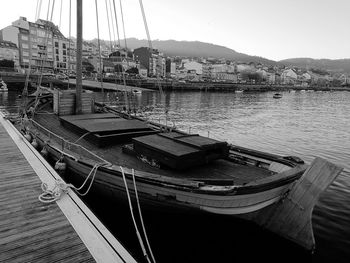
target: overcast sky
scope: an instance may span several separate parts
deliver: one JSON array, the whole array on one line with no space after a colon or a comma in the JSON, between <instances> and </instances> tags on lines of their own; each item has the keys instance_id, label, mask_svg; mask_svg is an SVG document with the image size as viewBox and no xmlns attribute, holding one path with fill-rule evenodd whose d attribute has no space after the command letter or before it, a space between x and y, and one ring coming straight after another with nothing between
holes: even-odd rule
<instances>
[{"instance_id":1,"label":"overcast sky","mask_svg":"<svg viewBox=\"0 0 350 263\"><path fill-rule=\"evenodd\" d=\"M335 59L344 58L350 58L350 0L143 0L144 7L149 28L151 39L201 41L226 46L239 52L275 60L298 57L325 58ZM0 28L6 27L21 16L25 16L30 22L35 20L37 0L1 0L1 9ZM138 0L122 0L125 26L126 37L135 37L141 39L147 39ZM84 8L84 39L92 39L97 37L95 6L95 0L83 0ZM61 30L68 37L69 0L55 0L53 22L59 26L61 1L62 1ZM105 0L98 0L100 31L100 38L109 40L108 26ZM49 0L42 0L40 18L46 19ZM115 0L121 38L123 37L119 0ZM75 20L75 0L72 0L72 22ZM72 35L75 36L75 21L72 30ZM110 2L113 8L113 0L107 0L108 6ZM112 27L111 29L112 40L114 39Z\"/></svg>"}]
</instances>

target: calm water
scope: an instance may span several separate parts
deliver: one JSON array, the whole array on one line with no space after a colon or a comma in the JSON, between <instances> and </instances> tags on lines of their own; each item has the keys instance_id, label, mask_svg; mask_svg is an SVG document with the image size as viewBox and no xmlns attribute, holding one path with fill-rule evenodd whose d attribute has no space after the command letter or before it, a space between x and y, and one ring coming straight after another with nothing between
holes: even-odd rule
<instances>
[{"instance_id":1,"label":"calm water","mask_svg":"<svg viewBox=\"0 0 350 263\"><path fill-rule=\"evenodd\" d=\"M225 140L237 145L278 154L298 156L310 163L317 155L345 168L334 183L322 194L313 214L313 225L317 248L314 254L310 256L291 244L250 224L229 218L223 220L212 215L208 219L198 218L187 218L182 215L158 215L145 213L145 222L152 248L158 262L235 262L239 260L252 260L257 256L264 260L279 262L288 259L309 262L350 262L350 92L284 92L282 99L272 99L272 92L260 93L182 92L170 92L162 96L157 92L145 92L130 99L130 104L133 109L143 109L142 114L151 120L169 124L190 132ZM93 200L87 200L98 215L132 252L138 258L142 258L128 212L120 208L110 209L111 205L102 206ZM17 92L0 93L0 106L14 113L18 104ZM105 100L117 107L121 107L125 100L121 93L108 93ZM284 257L276 254L278 252L284 253Z\"/></svg>"}]
</instances>

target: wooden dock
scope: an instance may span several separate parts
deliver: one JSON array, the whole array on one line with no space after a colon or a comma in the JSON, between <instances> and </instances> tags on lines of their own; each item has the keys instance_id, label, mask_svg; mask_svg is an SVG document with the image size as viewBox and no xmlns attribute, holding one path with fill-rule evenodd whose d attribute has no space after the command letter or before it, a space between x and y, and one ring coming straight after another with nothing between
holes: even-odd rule
<instances>
[{"instance_id":1,"label":"wooden dock","mask_svg":"<svg viewBox=\"0 0 350 263\"><path fill-rule=\"evenodd\" d=\"M0 220L0 262L136 262L135 260L109 231L103 225L85 205L75 193L70 190L57 201L49 204L40 202L38 197L42 192L41 185L43 181L51 187L59 176L45 160L0 112Z\"/></svg>"},{"instance_id":2,"label":"wooden dock","mask_svg":"<svg viewBox=\"0 0 350 263\"><path fill-rule=\"evenodd\" d=\"M153 92L154 91L149 89L137 87L124 85L107 82L102 82L102 85L104 90L113 91L139 91L149 91ZM101 84L101 82L90 80L82 80L82 85L84 88L88 88L101 90L102 89ZM68 80L64 80L63 83L68 83L68 82L72 85L76 85L76 79L70 79Z\"/></svg>"}]
</instances>

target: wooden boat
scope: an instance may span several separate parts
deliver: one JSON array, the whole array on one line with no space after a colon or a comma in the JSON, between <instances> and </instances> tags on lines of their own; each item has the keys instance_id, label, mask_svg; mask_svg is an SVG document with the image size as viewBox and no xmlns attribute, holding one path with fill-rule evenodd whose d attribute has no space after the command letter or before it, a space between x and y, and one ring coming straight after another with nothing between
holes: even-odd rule
<instances>
[{"instance_id":1,"label":"wooden boat","mask_svg":"<svg viewBox=\"0 0 350 263\"><path fill-rule=\"evenodd\" d=\"M211 213L238 216L255 222L309 249L314 245L311 223L311 213L316 200L315 196L329 184L339 172L339 169L321 169L333 175L322 179L317 189L312 191L312 202L307 198L308 194L302 195L306 198L304 210L301 214L299 207L289 208L288 213L297 209L297 214L287 221L277 217L284 212L270 212L281 204L291 203L290 193L303 194L312 184L303 185L301 190L295 186L297 181L312 175L312 182L318 183L320 161L315 163L316 168L312 169L299 158L292 156L282 156L246 148L194 134L189 134L182 131L138 118L116 110L101 103L94 102L94 92L81 91L81 53L77 53L77 83L76 90L45 90L45 96L38 93L36 97L28 102L24 116L17 128L48 158L63 175L67 181L78 187L88 182L80 191L91 191L97 193L103 197L126 203L128 197L135 200L137 192L142 207L153 210L181 212L187 215L193 213ZM273 222L282 222L290 227L274 228ZM294 224L303 224L301 232L293 232Z\"/></svg>"},{"instance_id":2,"label":"wooden boat","mask_svg":"<svg viewBox=\"0 0 350 263\"><path fill-rule=\"evenodd\" d=\"M278 93L275 93L273 96L273 98L278 99L283 97L282 94Z\"/></svg>"}]
</instances>

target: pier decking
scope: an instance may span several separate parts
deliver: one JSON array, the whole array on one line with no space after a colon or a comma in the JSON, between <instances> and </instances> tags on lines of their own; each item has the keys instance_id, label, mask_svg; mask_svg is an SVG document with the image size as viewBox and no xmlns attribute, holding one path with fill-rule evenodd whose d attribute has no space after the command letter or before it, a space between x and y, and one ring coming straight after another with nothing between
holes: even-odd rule
<instances>
[{"instance_id":1,"label":"pier decking","mask_svg":"<svg viewBox=\"0 0 350 263\"><path fill-rule=\"evenodd\" d=\"M53 169L43 158L20 134L4 117L0 111L0 262L127 262L136 262L132 257L83 203L71 190L56 202L48 204L39 201L38 196L42 193L41 186L42 181L52 186L58 175Z\"/></svg>"}]
</instances>

